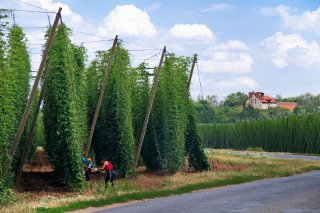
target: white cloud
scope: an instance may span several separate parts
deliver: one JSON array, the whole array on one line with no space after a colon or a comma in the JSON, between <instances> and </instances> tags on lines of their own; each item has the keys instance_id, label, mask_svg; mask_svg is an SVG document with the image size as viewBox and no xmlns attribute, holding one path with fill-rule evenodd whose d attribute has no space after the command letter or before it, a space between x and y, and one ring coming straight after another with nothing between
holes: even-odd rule
<instances>
[{"instance_id":1,"label":"white cloud","mask_svg":"<svg viewBox=\"0 0 320 213\"><path fill-rule=\"evenodd\" d=\"M212 48L214 50L223 51L227 51L231 50L236 51L236 50L243 51L247 51L248 49L245 43L241 41L237 40L230 40L225 43L222 43L217 45Z\"/></svg>"},{"instance_id":2,"label":"white cloud","mask_svg":"<svg viewBox=\"0 0 320 213\"><path fill-rule=\"evenodd\" d=\"M112 35L118 34L121 36L126 35L124 36L141 37L151 37L156 35L157 31L150 19L150 17L147 12L140 9L131 4L127 5L118 6L113 10L109 14L104 20L104 25L99 28L99 32L103 35Z\"/></svg>"},{"instance_id":3,"label":"white cloud","mask_svg":"<svg viewBox=\"0 0 320 213\"><path fill-rule=\"evenodd\" d=\"M207 12L216 11L227 10L235 8L233 7L235 6L230 4L224 3L220 3L216 4L212 4L210 5L206 8L201 11L202 12Z\"/></svg>"},{"instance_id":4,"label":"white cloud","mask_svg":"<svg viewBox=\"0 0 320 213\"><path fill-rule=\"evenodd\" d=\"M25 2L38 6L39 6L47 10L57 12L60 6L62 9L62 15L63 21L67 21L70 25L75 26L83 26L84 22L83 17L78 14L72 11L68 5L63 3L59 2L54 3L52 0L29 0ZM30 7L27 5L22 3L18 3L23 7Z\"/></svg>"},{"instance_id":5,"label":"white cloud","mask_svg":"<svg viewBox=\"0 0 320 213\"><path fill-rule=\"evenodd\" d=\"M162 5L162 4L158 2L155 2L151 4L146 7L146 10L149 11L154 11L159 9Z\"/></svg>"},{"instance_id":6,"label":"white cloud","mask_svg":"<svg viewBox=\"0 0 320 213\"><path fill-rule=\"evenodd\" d=\"M264 7L260 9L260 13L264 15L279 15L281 18L284 27L288 29L295 30L310 30L314 31L318 33L320 32L320 7L313 11L308 10L303 12L299 14L297 14L297 10L286 6L281 5L275 8L268 7Z\"/></svg>"},{"instance_id":7,"label":"white cloud","mask_svg":"<svg viewBox=\"0 0 320 213\"><path fill-rule=\"evenodd\" d=\"M279 58L273 58L272 61L274 65L278 68L283 68L287 66L288 66L288 62L286 60Z\"/></svg>"},{"instance_id":8,"label":"white cloud","mask_svg":"<svg viewBox=\"0 0 320 213\"><path fill-rule=\"evenodd\" d=\"M253 78L243 76L235 79L227 80L226 80L215 83L214 87L221 89L231 89L231 88L235 90L239 89L239 87L242 88L254 89L258 89L259 85L258 84Z\"/></svg>"},{"instance_id":9,"label":"white cloud","mask_svg":"<svg viewBox=\"0 0 320 213\"><path fill-rule=\"evenodd\" d=\"M277 13L274 7L263 7L259 9L259 13L263 15L270 16L278 15L277 14Z\"/></svg>"},{"instance_id":10,"label":"white cloud","mask_svg":"<svg viewBox=\"0 0 320 213\"><path fill-rule=\"evenodd\" d=\"M274 65L278 68L284 68L290 64L295 65L301 67L308 68L312 66L320 64L320 46L316 41L308 42L301 37L300 35L296 34L291 34L285 35L281 32L277 32L276 34L268 38L261 42L261 45L270 51L269 57L270 57Z\"/></svg>"},{"instance_id":11,"label":"white cloud","mask_svg":"<svg viewBox=\"0 0 320 213\"><path fill-rule=\"evenodd\" d=\"M247 51L248 48L244 42L237 40L230 40L228 42L216 45L208 48L208 50L204 52L204 59L199 61L199 65L203 71L210 73L239 73L250 72L254 61L250 54Z\"/></svg>"},{"instance_id":12,"label":"white cloud","mask_svg":"<svg viewBox=\"0 0 320 213\"><path fill-rule=\"evenodd\" d=\"M176 38L185 39L200 40L205 41L209 41L214 39L214 34L210 29L210 28L205 25L201 24L176 24L170 29L169 34L171 36Z\"/></svg>"}]
</instances>

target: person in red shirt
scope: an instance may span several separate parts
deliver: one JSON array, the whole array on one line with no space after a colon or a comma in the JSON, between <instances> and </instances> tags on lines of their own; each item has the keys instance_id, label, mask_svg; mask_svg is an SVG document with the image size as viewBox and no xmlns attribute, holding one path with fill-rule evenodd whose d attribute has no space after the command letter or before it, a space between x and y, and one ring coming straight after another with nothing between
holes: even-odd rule
<instances>
[{"instance_id":1,"label":"person in red shirt","mask_svg":"<svg viewBox=\"0 0 320 213\"><path fill-rule=\"evenodd\" d=\"M105 179L106 186L107 186L109 182L114 186L114 182L113 182L115 178L115 170L113 169L113 165L108 161L103 161L105 160L101 161L102 162L102 166L99 168L97 169L101 170L105 170L106 174Z\"/></svg>"}]
</instances>

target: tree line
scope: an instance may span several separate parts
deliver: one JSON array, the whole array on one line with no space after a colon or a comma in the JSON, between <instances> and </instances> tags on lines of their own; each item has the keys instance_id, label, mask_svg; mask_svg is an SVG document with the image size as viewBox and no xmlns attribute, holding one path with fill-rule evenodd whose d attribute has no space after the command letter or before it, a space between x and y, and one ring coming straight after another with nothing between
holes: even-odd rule
<instances>
[{"instance_id":1,"label":"tree line","mask_svg":"<svg viewBox=\"0 0 320 213\"><path fill-rule=\"evenodd\" d=\"M218 100L218 96L214 95L208 95L207 97L203 98L198 97L198 100L193 100L193 104L196 110L196 115L199 123L211 123L220 124L233 123L246 120L269 119L276 118L285 117L293 115L307 115L316 113L320 113L320 95L313 95L309 93L304 94L296 97L289 97L285 98L278 94L275 98L278 102L296 102L300 107L295 108L293 112L283 108L271 108L266 110L262 110L254 109L251 107L245 107L245 104L248 97L245 93L239 92L231 93L222 100Z\"/></svg>"}]
</instances>

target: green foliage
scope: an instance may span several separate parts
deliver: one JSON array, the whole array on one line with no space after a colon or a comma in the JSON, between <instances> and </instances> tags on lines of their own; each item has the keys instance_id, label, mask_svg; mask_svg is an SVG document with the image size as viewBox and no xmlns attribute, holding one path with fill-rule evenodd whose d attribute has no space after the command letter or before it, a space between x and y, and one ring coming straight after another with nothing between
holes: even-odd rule
<instances>
[{"instance_id":1,"label":"green foliage","mask_svg":"<svg viewBox=\"0 0 320 213\"><path fill-rule=\"evenodd\" d=\"M11 166L7 165L12 161L11 156L9 156L9 151L20 121L26 104L29 90L30 61L26 45L26 38L21 27L15 25L9 28L6 20L7 16L5 12L0 11L0 77L0 102L2 106L0 108L0 121L1 125L0 130L0 153L1 151L0 160L0 198L1 202L7 200L10 196L8 189L12 184L12 171ZM20 157L20 151L23 144L21 142L14 158L13 166L18 164ZM5 35L4 30L8 29L9 31L7 35ZM7 40L3 37L7 36ZM25 141L23 137L21 141Z\"/></svg>"},{"instance_id":2,"label":"green foliage","mask_svg":"<svg viewBox=\"0 0 320 213\"><path fill-rule=\"evenodd\" d=\"M44 147L46 143L45 138L44 126L43 121L43 115L42 111L40 111L37 118L33 135L32 143L30 149L29 155L28 156L28 160L31 160L34 155L36 152L37 147Z\"/></svg>"},{"instance_id":3,"label":"green foliage","mask_svg":"<svg viewBox=\"0 0 320 213\"><path fill-rule=\"evenodd\" d=\"M247 151L251 151L260 152L264 152L263 148L261 147L248 147Z\"/></svg>"},{"instance_id":4,"label":"green foliage","mask_svg":"<svg viewBox=\"0 0 320 213\"><path fill-rule=\"evenodd\" d=\"M149 101L150 91L150 87L149 83L148 74L145 68L146 66L143 62L142 64L137 67L138 68L131 69L130 75L131 79L131 97L133 101L132 104L133 126L134 132L134 136L136 143L139 139L139 138L144 120L147 107Z\"/></svg>"},{"instance_id":5,"label":"green foliage","mask_svg":"<svg viewBox=\"0 0 320 213\"><path fill-rule=\"evenodd\" d=\"M150 116L144 140L141 151L141 156L146 166L149 171L155 171L163 169L163 164L158 140L159 136L159 130L157 133L156 128L163 125L161 118L157 113L162 107L157 105L162 103L161 102L154 101L153 107ZM149 99L148 94L149 90L147 87L146 82L147 80L145 76L142 71L139 78L145 78L143 82L140 87L140 100L145 102L141 102L139 108L132 111L137 113L132 115L135 117L139 114L142 116L138 119L136 119L136 128L135 132L137 132L136 135L137 140L139 139L139 135L143 125L144 117L143 113L145 114L147 106ZM161 97L161 92L157 89L155 99ZM154 73L155 74L157 70L155 68Z\"/></svg>"},{"instance_id":6,"label":"green foliage","mask_svg":"<svg viewBox=\"0 0 320 213\"><path fill-rule=\"evenodd\" d=\"M320 95L313 95L309 93L294 97L290 97L284 98L279 95L276 96L276 100L279 102L295 102L299 104L299 107L296 107L293 112L283 108L272 108L265 110L259 110L248 107L243 107L246 99L246 95L240 92L236 92L238 93L233 93L227 96L225 100L218 103L216 96L209 96L205 99L198 99L197 101L193 101L193 105L195 106L196 110L196 115L200 123L213 123L217 124L228 123L234 123L243 120L264 119L285 117L293 115L307 115L311 114L320 113Z\"/></svg>"},{"instance_id":7,"label":"green foliage","mask_svg":"<svg viewBox=\"0 0 320 213\"><path fill-rule=\"evenodd\" d=\"M7 58L8 64L8 71L12 74L13 78L11 82L12 83L11 87L14 93L13 97L15 110L14 129L14 134L17 130L20 122L28 99L29 89L29 77L31 69L30 59L28 53L26 44L27 40L23 31L21 27L15 25L10 28L8 36L8 54ZM26 143L32 119L33 108L27 121L26 126L15 154L15 158L13 160L13 168L18 168L21 158L22 151L25 143ZM14 136L12 135L12 141ZM34 107L35 101L33 107Z\"/></svg>"},{"instance_id":8,"label":"green foliage","mask_svg":"<svg viewBox=\"0 0 320 213\"><path fill-rule=\"evenodd\" d=\"M130 83L129 72L130 74L130 62L128 53L119 42L115 51L109 79L107 85L106 90L101 109L95 132L93 143L97 161L106 160L110 160L119 174L123 177L131 176L135 173L134 160L134 140L132 122ZM100 70L98 69L104 67L103 74L105 71L105 63L104 59L108 59L107 52L105 56L100 57L101 61L91 63L91 69L87 72L94 72L94 67L99 74ZM93 94L99 94L103 78L99 79L97 87L91 87L95 90L98 89L98 91L93 91ZM98 96L88 99L94 103L93 99L97 100Z\"/></svg>"},{"instance_id":9,"label":"green foliage","mask_svg":"<svg viewBox=\"0 0 320 213\"><path fill-rule=\"evenodd\" d=\"M131 79L131 94L132 104L132 118L134 134L135 142L136 146L137 146L140 136L145 117L146 112L150 97L150 92L149 75L145 68L147 64L143 63L136 68L131 69L130 75ZM147 141L151 139L150 134L154 126L150 118L149 119L146 133L144 138L144 142L140 153L139 165L143 165L143 159L147 159L145 163L149 170L156 170L157 166L153 164L154 160L152 159L156 156L149 156L148 154L154 152L149 152L149 150L153 150L154 147L148 145L151 145ZM159 152L158 155L159 158Z\"/></svg>"},{"instance_id":10,"label":"green foliage","mask_svg":"<svg viewBox=\"0 0 320 213\"><path fill-rule=\"evenodd\" d=\"M251 147L260 147L264 150L269 151L273 151L320 154L320 114L311 114L311 115L297 116L294 115L282 118L246 121L233 124L224 124L216 125L204 124L200 125L201 135L206 144L207 147L218 148L229 148L245 150Z\"/></svg>"},{"instance_id":11,"label":"green foliage","mask_svg":"<svg viewBox=\"0 0 320 213\"><path fill-rule=\"evenodd\" d=\"M232 93L227 96L224 102L224 106L234 107L235 106L245 106L246 101L248 98L249 97L245 94L241 92L236 92L238 93Z\"/></svg>"},{"instance_id":12,"label":"green foliage","mask_svg":"<svg viewBox=\"0 0 320 213\"><path fill-rule=\"evenodd\" d=\"M96 55L96 56L95 60L92 60L89 66L86 70L85 75L86 82L87 100L88 122L89 126L91 125L94 115L100 92L100 88L102 84L107 64L108 56L104 51L98 51Z\"/></svg>"},{"instance_id":13,"label":"green foliage","mask_svg":"<svg viewBox=\"0 0 320 213\"><path fill-rule=\"evenodd\" d=\"M255 109L251 107L245 107L245 103L247 99L247 97L244 93L239 92L235 93L232 93L226 97L225 101L218 103L216 96L209 96L205 99L198 99L197 101L193 101L193 104L196 110L196 116L200 123L212 123L219 124L234 123L239 121L248 120L266 119L273 118L284 117L289 116L295 114L306 114L304 108L297 108L295 112L291 112L287 109L279 108L270 108L266 110L261 110Z\"/></svg>"},{"instance_id":14,"label":"green foliage","mask_svg":"<svg viewBox=\"0 0 320 213\"><path fill-rule=\"evenodd\" d=\"M6 56L7 50L7 44L5 38L4 38L7 27L7 20L6 22L7 15L6 11L0 10L0 77L0 117L0 168L0 205L6 202L10 196L8 196L10 193L9 189L12 184L12 176L10 168L7 164L11 159L9 152L11 146L10 139L12 139L14 132L15 116L15 112L13 94L14 96L13 87L13 83L14 77L13 73L8 70L8 64Z\"/></svg>"},{"instance_id":15,"label":"green foliage","mask_svg":"<svg viewBox=\"0 0 320 213\"><path fill-rule=\"evenodd\" d=\"M155 133L156 137L154 142L158 143L152 146L159 148L158 152L160 152L161 158L161 162L157 163L163 168L157 168L170 172L178 171L183 166L184 160L184 155L185 133L187 122L188 87L187 82L188 77L187 72L190 62L187 58L177 57L171 55L166 57L160 76L160 78L152 114L152 118L154 122ZM156 156L157 152L153 154Z\"/></svg>"},{"instance_id":16,"label":"green foliage","mask_svg":"<svg viewBox=\"0 0 320 213\"><path fill-rule=\"evenodd\" d=\"M205 171L210 169L210 165L208 161L207 157L204 152L203 145L203 144L199 135L196 123L194 110L191 108L189 111L188 117L188 121L186 135L185 149L188 156L189 164L189 166L193 168L197 171Z\"/></svg>"},{"instance_id":17,"label":"green foliage","mask_svg":"<svg viewBox=\"0 0 320 213\"><path fill-rule=\"evenodd\" d=\"M82 129L86 121L82 115L82 92L77 91L79 84L82 85L81 81L83 69L83 55L83 49L73 46L68 38L69 32L65 25L59 25L56 32L54 41L51 47L49 55L49 61L51 69L49 76L47 85L44 96L43 117L46 136L46 149L53 164L57 177L61 177L66 185L73 190L77 190L83 187L84 183L82 172L82 165L81 161L82 147L84 143L83 138L84 138Z\"/></svg>"},{"instance_id":18,"label":"green foliage","mask_svg":"<svg viewBox=\"0 0 320 213\"><path fill-rule=\"evenodd\" d=\"M8 55L7 57L9 72L12 72L14 74L14 78L13 82L15 84L13 88L15 105L16 111L16 126L18 126L23 113L25 108L28 97L29 91L29 77L31 69L30 59L28 53L26 42L26 38L21 27L14 25L10 30L8 37L9 38L8 43Z\"/></svg>"},{"instance_id":19,"label":"green foliage","mask_svg":"<svg viewBox=\"0 0 320 213\"><path fill-rule=\"evenodd\" d=\"M87 99L88 99L87 95L85 77L85 55L86 49L82 46L78 46L71 44L70 47L70 51L71 59L70 59L72 66L72 72L73 72L71 76L72 80L72 86L74 86L72 92L73 92L72 96L74 97L74 109L75 107L74 115L78 122L76 123L78 132L75 133L79 135L79 139L82 145L86 145L88 136L88 127L87 118L88 114L87 109Z\"/></svg>"},{"instance_id":20,"label":"green foliage","mask_svg":"<svg viewBox=\"0 0 320 213\"><path fill-rule=\"evenodd\" d=\"M160 77L153 107L146 135L142 149L142 157L148 169L152 171L159 170L163 170L167 172L175 172L183 167L185 154L189 156L189 165L197 171L203 171L210 168L207 158L204 153L201 140L197 132L196 124L193 106L189 98L188 77L190 65L190 58L178 57L172 55L167 56L162 69L160 73ZM143 124L140 118L139 122Z\"/></svg>"},{"instance_id":21,"label":"green foliage","mask_svg":"<svg viewBox=\"0 0 320 213\"><path fill-rule=\"evenodd\" d=\"M107 64L108 58L108 54L104 51L99 51L97 52L96 53L96 58L93 60L91 62L87 69L85 71L85 83L86 81L85 88L87 101L86 105L87 113L87 124L90 129L92 123L95 112L98 99L100 92L100 88L101 88ZM102 154L100 154L102 150L96 149L96 152L93 151L94 146L93 146L91 146L88 155L92 158L94 158L94 154L97 154L98 156L102 156ZM93 145L94 145L95 141L97 141L100 136L99 130L97 130L99 127L99 122L97 122L97 125L92 140ZM101 116L101 112L99 115ZM97 160L101 160L101 158Z\"/></svg>"}]
</instances>

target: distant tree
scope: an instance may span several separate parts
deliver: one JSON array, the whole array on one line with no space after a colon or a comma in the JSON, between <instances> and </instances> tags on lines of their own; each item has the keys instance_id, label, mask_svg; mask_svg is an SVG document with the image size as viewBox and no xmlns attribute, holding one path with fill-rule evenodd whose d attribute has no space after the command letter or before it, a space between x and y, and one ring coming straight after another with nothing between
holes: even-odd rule
<instances>
[{"instance_id":1,"label":"distant tree","mask_svg":"<svg viewBox=\"0 0 320 213\"><path fill-rule=\"evenodd\" d=\"M209 103L210 105L214 106L218 106L219 105L218 96L216 95L208 95L206 98L206 99Z\"/></svg>"},{"instance_id":2,"label":"distant tree","mask_svg":"<svg viewBox=\"0 0 320 213\"><path fill-rule=\"evenodd\" d=\"M215 117L216 113L213 106L206 100L201 100L197 102L193 102L193 106L195 107L196 113L197 118L200 123L210 123L214 122Z\"/></svg>"},{"instance_id":3,"label":"distant tree","mask_svg":"<svg viewBox=\"0 0 320 213\"><path fill-rule=\"evenodd\" d=\"M298 102L298 104L301 100L301 97L299 96L295 97L290 97L284 98L283 97L282 102Z\"/></svg>"},{"instance_id":4,"label":"distant tree","mask_svg":"<svg viewBox=\"0 0 320 213\"><path fill-rule=\"evenodd\" d=\"M293 111L294 114L299 115L306 115L307 113L305 108L303 107L295 107Z\"/></svg>"},{"instance_id":5,"label":"distant tree","mask_svg":"<svg viewBox=\"0 0 320 213\"><path fill-rule=\"evenodd\" d=\"M239 112L239 119L241 120L254 119L258 119L260 116L260 110L254 109L253 107L249 106L250 107L246 107L240 114Z\"/></svg>"},{"instance_id":6,"label":"distant tree","mask_svg":"<svg viewBox=\"0 0 320 213\"><path fill-rule=\"evenodd\" d=\"M283 101L283 97L279 94L277 94L275 98L277 102L282 102Z\"/></svg>"},{"instance_id":7,"label":"distant tree","mask_svg":"<svg viewBox=\"0 0 320 213\"><path fill-rule=\"evenodd\" d=\"M307 94L301 95L298 99L298 103L303 106L307 113L315 113L319 112L320 102L320 95L317 95L313 96L313 95L309 93L305 93Z\"/></svg>"},{"instance_id":8,"label":"distant tree","mask_svg":"<svg viewBox=\"0 0 320 213\"><path fill-rule=\"evenodd\" d=\"M261 117L264 118L272 118L285 117L291 115L292 113L291 111L285 108L275 107L277 108L270 108L266 110L260 110Z\"/></svg>"},{"instance_id":9,"label":"distant tree","mask_svg":"<svg viewBox=\"0 0 320 213\"><path fill-rule=\"evenodd\" d=\"M248 96L245 94L241 92L236 92L238 93L232 93L227 96L224 102L224 106L232 107L237 106L243 106L244 108L247 98L248 100Z\"/></svg>"}]
</instances>

